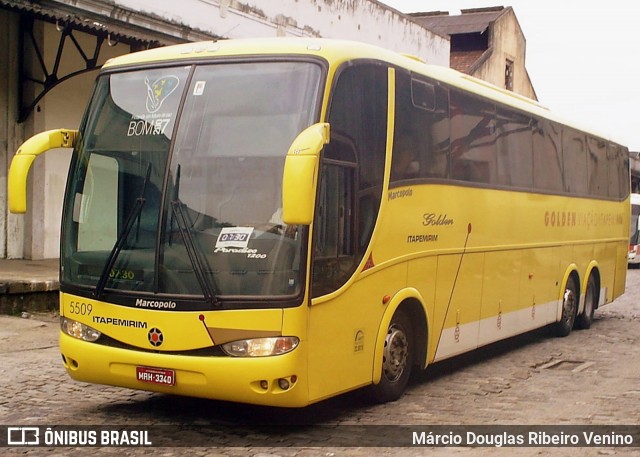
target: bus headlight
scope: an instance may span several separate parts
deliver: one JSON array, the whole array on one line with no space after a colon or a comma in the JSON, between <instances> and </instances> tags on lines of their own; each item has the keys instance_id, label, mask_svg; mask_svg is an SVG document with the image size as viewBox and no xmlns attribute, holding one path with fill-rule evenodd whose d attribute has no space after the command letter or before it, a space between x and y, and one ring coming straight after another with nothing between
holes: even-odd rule
<instances>
[{"instance_id":1,"label":"bus headlight","mask_svg":"<svg viewBox=\"0 0 640 457\"><path fill-rule=\"evenodd\" d=\"M61 330L68 335L85 341L92 342L96 341L101 335L101 333L95 329L79 322L74 320L69 319L61 316L60 326L61 324Z\"/></svg>"},{"instance_id":2,"label":"bus headlight","mask_svg":"<svg viewBox=\"0 0 640 457\"><path fill-rule=\"evenodd\" d=\"M259 338L235 341L226 343L221 346L223 350L227 355L237 357L260 357L280 355L293 351L299 345L299 338L295 337L271 337L267 338Z\"/></svg>"}]
</instances>

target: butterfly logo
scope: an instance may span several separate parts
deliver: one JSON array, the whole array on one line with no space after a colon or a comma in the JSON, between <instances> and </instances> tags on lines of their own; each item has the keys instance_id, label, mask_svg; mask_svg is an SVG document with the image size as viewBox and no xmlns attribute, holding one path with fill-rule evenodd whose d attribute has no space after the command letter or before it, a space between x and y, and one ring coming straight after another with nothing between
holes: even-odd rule
<instances>
[{"instance_id":1,"label":"butterfly logo","mask_svg":"<svg viewBox=\"0 0 640 457\"><path fill-rule=\"evenodd\" d=\"M175 76L168 76L162 77L151 83L148 78L145 78L145 83L147 90L146 108L149 113L155 113L161 108L162 104L167 97L176 90L180 80Z\"/></svg>"}]
</instances>

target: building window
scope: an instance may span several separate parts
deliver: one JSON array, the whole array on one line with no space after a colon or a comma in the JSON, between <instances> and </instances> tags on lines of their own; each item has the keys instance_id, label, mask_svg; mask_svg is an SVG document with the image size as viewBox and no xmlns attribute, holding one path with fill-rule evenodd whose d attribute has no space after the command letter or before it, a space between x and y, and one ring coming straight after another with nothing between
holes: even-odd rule
<instances>
[{"instance_id":1,"label":"building window","mask_svg":"<svg viewBox=\"0 0 640 457\"><path fill-rule=\"evenodd\" d=\"M513 83L514 67L514 63L512 60L508 59L506 60L505 71L505 89L513 91Z\"/></svg>"}]
</instances>

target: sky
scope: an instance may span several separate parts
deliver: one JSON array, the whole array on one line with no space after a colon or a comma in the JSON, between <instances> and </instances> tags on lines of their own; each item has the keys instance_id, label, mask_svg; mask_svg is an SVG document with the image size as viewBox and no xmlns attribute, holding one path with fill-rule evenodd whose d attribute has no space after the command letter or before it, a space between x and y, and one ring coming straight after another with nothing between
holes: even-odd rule
<instances>
[{"instance_id":1,"label":"sky","mask_svg":"<svg viewBox=\"0 0 640 457\"><path fill-rule=\"evenodd\" d=\"M387 0L378 0L404 13L431 11L446 11L458 15L461 9L495 6L512 6L526 39L526 67L540 103L562 116L626 145L632 151L640 151L640 117L637 112L640 105L640 1L636 0Z\"/></svg>"}]
</instances>

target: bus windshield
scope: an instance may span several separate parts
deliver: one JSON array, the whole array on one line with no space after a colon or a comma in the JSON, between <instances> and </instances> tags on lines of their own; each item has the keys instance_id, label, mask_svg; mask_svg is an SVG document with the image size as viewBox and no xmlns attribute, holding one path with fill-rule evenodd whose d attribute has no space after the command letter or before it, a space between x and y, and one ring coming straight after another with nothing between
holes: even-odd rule
<instances>
[{"instance_id":1,"label":"bus windshield","mask_svg":"<svg viewBox=\"0 0 640 457\"><path fill-rule=\"evenodd\" d=\"M281 190L284 162L289 147L297 134L317 120L321 67L311 62L250 62L155 68L101 75L81 132L81 138L74 154L64 208L62 254L64 267L61 282L95 290L96 295L121 291L192 296L217 301L221 297L291 296L299 293L303 282L301 267L303 238L307 236L301 227L286 226L281 219Z\"/></svg>"}]
</instances>

